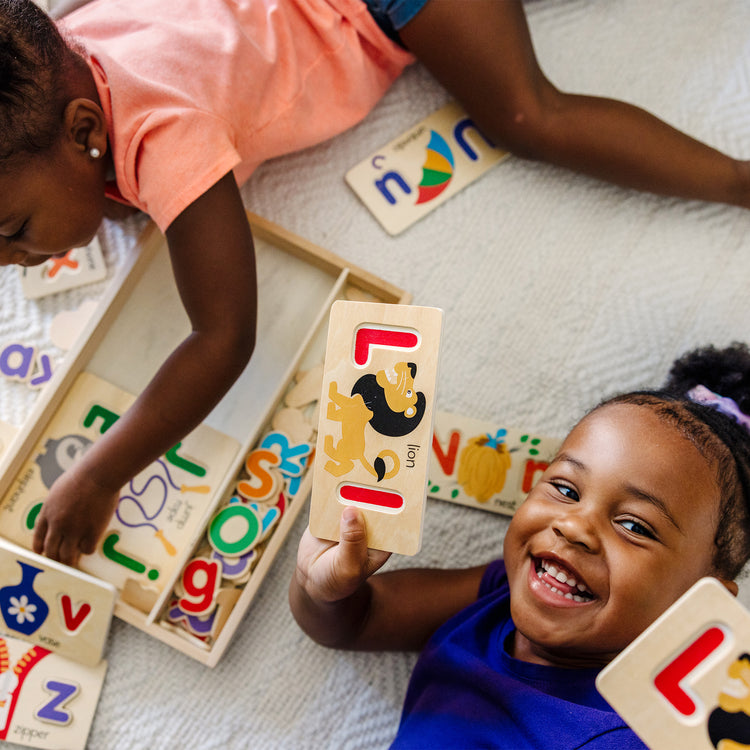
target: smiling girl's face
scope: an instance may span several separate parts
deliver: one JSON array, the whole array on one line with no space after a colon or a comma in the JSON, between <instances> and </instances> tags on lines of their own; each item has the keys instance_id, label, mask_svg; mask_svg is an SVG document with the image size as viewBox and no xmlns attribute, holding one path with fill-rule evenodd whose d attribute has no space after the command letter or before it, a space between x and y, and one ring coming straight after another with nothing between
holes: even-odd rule
<instances>
[{"instance_id":1,"label":"smiling girl's face","mask_svg":"<svg viewBox=\"0 0 750 750\"><path fill-rule=\"evenodd\" d=\"M573 667L605 665L701 577L711 574L720 497L713 467L675 427L659 419L648 407L626 404L613 404L596 409L573 429L550 466L513 518L504 543L504 556L511 589L511 612L516 628L513 656L527 661Z\"/></svg>"}]
</instances>

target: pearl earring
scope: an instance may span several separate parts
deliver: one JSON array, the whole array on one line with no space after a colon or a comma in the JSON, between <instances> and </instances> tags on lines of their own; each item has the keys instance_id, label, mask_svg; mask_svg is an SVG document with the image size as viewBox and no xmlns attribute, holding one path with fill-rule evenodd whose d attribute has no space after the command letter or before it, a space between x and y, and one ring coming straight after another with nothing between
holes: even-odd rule
<instances>
[{"instance_id":1,"label":"pearl earring","mask_svg":"<svg viewBox=\"0 0 750 750\"><path fill-rule=\"evenodd\" d=\"M89 150L89 154L92 159L97 159L101 156L101 152L98 148L94 147L93 147Z\"/></svg>"}]
</instances>

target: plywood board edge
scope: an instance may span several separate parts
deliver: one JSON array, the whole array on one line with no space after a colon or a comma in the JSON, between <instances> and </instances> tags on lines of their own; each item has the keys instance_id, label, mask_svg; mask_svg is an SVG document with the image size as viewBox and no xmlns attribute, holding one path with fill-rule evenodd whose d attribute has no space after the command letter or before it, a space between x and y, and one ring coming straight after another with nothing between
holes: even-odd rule
<instances>
[{"instance_id":1,"label":"plywood board edge","mask_svg":"<svg viewBox=\"0 0 750 750\"><path fill-rule=\"evenodd\" d=\"M348 268L353 283L366 291L374 292L385 301L407 304L411 301L411 295L404 290L380 278L360 267L354 266L341 257L251 212L246 212L254 234L258 237L278 246L293 255L307 260L323 270L335 275L344 268Z\"/></svg>"},{"instance_id":2,"label":"plywood board edge","mask_svg":"<svg viewBox=\"0 0 750 750\"><path fill-rule=\"evenodd\" d=\"M212 647L206 662L209 666L214 667L222 657L235 634L238 626L244 617L252 603L270 568L284 544L288 541L289 533L303 507L308 504L312 482L312 465L313 461L310 466L300 489L299 495L287 510L270 540L240 597L233 608L222 630Z\"/></svg>"},{"instance_id":3,"label":"plywood board edge","mask_svg":"<svg viewBox=\"0 0 750 750\"><path fill-rule=\"evenodd\" d=\"M148 623L146 615L138 609L121 601L117 601L114 612L115 616L140 630L193 659L207 665L210 652L199 648L191 643L187 638L155 623Z\"/></svg>"}]
</instances>

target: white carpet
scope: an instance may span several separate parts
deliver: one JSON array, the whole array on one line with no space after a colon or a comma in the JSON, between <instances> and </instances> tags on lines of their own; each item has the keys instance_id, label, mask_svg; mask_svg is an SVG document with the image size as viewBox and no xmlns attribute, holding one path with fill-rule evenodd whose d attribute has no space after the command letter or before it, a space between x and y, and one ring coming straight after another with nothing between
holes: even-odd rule
<instances>
[{"instance_id":1,"label":"white carpet","mask_svg":"<svg viewBox=\"0 0 750 750\"><path fill-rule=\"evenodd\" d=\"M750 215L740 209L657 198L615 188L547 166L509 159L398 238L389 238L343 182L346 170L443 104L448 96L421 68L409 68L366 122L330 143L263 165L243 191L248 208L414 293L414 303L441 306L446 313L438 397L439 409L522 427L545 435L562 435L582 412L613 391L660 384L673 358L694 345L749 340ZM154 750L158 748L336 750L385 748L394 736L414 654L346 654L319 648L299 632L288 611L286 595L305 510L220 666L211 671L118 620L113 626L107 651L110 667L88 745L95 750ZM532 0L526 4L536 48L546 72L562 89L627 98L720 149L750 158L750 5L746 0L683 0L679 3L644 0ZM487 561L500 553L505 519L441 502L429 502L422 553L417 558L393 560L392 565L461 566ZM51 315L101 291L101 286L32 303L23 300L14 270L1 274L0 342L42 340ZM1 381L0 418L19 424L31 404L26 387ZM132 244L139 221L120 227L108 224L100 235L112 268ZM743 600L750 604L750 585L744 585Z\"/></svg>"}]
</instances>

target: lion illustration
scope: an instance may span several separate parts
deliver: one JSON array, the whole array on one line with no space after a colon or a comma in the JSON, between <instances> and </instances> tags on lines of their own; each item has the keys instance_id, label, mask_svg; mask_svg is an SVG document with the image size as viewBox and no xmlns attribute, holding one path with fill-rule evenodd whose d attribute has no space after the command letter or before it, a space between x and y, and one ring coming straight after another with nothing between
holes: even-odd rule
<instances>
[{"instance_id":1,"label":"lion illustration","mask_svg":"<svg viewBox=\"0 0 750 750\"><path fill-rule=\"evenodd\" d=\"M707 727L711 743L719 750L747 750L750 746L750 654L744 653L729 666L728 675L730 682L726 687L726 692L720 692L718 698L719 706L713 710L709 718Z\"/></svg>"},{"instance_id":2,"label":"lion illustration","mask_svg":"<svg viewBox=\"0 0 750 750\"><path fill-rule=\"evenodd\" d=\"M414 378L417 369L414 363L398 362L391 371L380 370L377 374L366 374L356 381L349 396L340 393L336 382L332 381L329 387L329 400L326 415L329 420L341 422L342 428L342 438L334 445L333 435L325 435L324 450L331 460L326 463L325 470L339 478L353 469L355 461L359 461L365 469L379 481L395 476L400 468L400 462L396 453L388 449L381 451L372 464L365 457L366 439L366 428L368 424L380 434L392 437L401 437L413 431L421 421L426 405L424 394L414 391ZM386 457L393 463L390 471L386 471Z\"/></svg>"}]
</instances>

